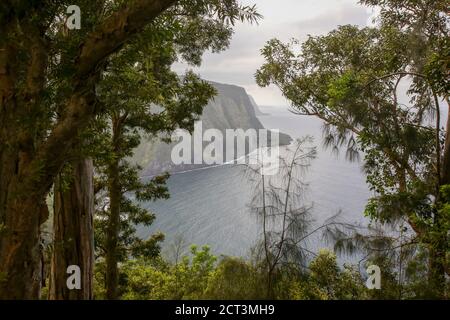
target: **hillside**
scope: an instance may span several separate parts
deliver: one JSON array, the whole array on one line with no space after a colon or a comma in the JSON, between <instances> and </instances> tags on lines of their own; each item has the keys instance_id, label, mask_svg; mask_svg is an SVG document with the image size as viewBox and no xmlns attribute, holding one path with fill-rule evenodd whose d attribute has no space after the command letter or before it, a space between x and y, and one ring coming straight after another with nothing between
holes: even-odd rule
<instances>
[{"instance_id":1,"label":"hillside","mask_svg":"<svg viewBox=\"0 0 450 320\"><path fill-rule=\"evenodd\" d=\"M203 132L208 129L214 128L220 130L225 137L225 129L264 129L256 114L262 115L253 99L247 94L244 88L238 86L211 82L216 89L218 93L205 107L202 115L200 119L203 125ZM144 168L143 175L154 175L166 171L171 172L175 172L194 169L207 166L203 164L174 165L171 160L171 152L173 147L176 143L169 144L154 138L153 140L145 139L137 149L132 160L140 165ZM286 145L290 143L292 139L286 134L280 133L280 145Z\"/></svg>"}]
</instances>

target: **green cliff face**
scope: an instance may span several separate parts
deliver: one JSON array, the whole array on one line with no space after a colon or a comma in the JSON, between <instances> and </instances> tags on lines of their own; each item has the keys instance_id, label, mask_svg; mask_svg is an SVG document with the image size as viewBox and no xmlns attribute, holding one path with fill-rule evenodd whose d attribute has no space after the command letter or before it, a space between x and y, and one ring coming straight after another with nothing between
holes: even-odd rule
<instances>
[{"instance_id":1,"label":"green cliff face","mask_svg":"<svg viewBox=\"0 0 450 320\"><path fill-rule=\"evenodd\" d=\"M221 131L225 138L225 129L241 129L245 130L252 129L263 129L263 126L256 115L262 115L253 99L247 94L244 88L236 86L211 82L217 91L217 95L205 107L202 115L200 119L203 125L203 131L213 128ZM177 143L166 143L160 140L161 136L157 138L146 138L136 150L132 160L144 168L143 175L154 175L165 171L176 172L204 167L206 165L174 165L171 160L171 153L173 146ZM287 134L280 133L280 145L286 145L290 143L292 139Z\"/></svg>"}]
</instances>

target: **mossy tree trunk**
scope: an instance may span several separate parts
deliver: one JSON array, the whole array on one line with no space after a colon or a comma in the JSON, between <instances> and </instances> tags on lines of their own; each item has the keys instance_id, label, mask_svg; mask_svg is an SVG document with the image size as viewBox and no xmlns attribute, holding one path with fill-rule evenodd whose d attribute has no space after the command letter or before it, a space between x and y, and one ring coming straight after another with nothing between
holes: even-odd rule
<instances>
[{"instance_id":1,"label":"mossy tree trunk","mask_svg":"<svg viewBox=\"0 0 450 320\"><path fill-rule=\"evenodd\" d=\"M60 300L84 300L93 298L94 239L93 226L94 202L93 177L93 159L83 159L74 163L68 175L59 175L55 182L54 201L54 221L53 225L54 235L53 248L51 266L49 299ZM81 288L70 290L66 283L68 277L67 268L71 265L79 266L81 273Z\"/></svg>"}]
</instances>

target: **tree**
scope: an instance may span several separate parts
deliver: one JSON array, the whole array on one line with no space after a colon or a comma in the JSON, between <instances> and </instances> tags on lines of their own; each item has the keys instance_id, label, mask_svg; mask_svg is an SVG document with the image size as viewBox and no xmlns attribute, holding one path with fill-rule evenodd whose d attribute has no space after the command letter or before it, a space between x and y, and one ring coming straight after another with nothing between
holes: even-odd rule
<instances>
[{"instance_id":1,"label":"tree","mask_svg":"<svg viewBox=\"0 0 450 320\"><path fill-rule=\"evenodd\" d=\"M274 298L274 276L281 263L297 263L304 260L304 250L301 246L301 241L307 237L308 218L309 208L301 203L304 201L304 191L306 184L300 179L316 155L316 149L310 146L311 136L296 141L287 151L285 155L279 159L280 163L278 173L273 176L267 176L261 170L264 162L263 158L256 166L248 165L251 180L255 182L255 193L251 205L252 209L262 221L262 242L261 246L263 258L262 258L267 278L267 296Z\"/></svg>"},{"instance_id":2,"label":"tree","mask_svg":"<svg viewBox=\"0 0 450 320\"><path fill-rule=\"evenodd\" d=\"M92 286L94 270L94 228L93 219L94 205L93 162L92 158L76 159L71 165L66 165L65 170L59 174L54 184L53 225L53 240L48 299L55 300L93 299L93 293ZM66 283L67 277L67 268L71 265L76 265L80 267L82 284L80 290L69 290Z\"/></svg>"},{"instance_id":3,"label":"tree","mask_svg":"<svg viewBox=\"0 0 450 320\"><path fill-rule=\"evenodd\" d=\"M0 138L2 142L0 149L2 182L0 187L1 201L0 217L2 226L0 242L0 271L2 278L0 285L0 298L35 298L39 296L40 276L39 227L46 219L47 211L44 199L58 173L67 159L79 131L87 125L95 113L93 100L95 81L100 72L99 66L109 54L115 51L131 36L139 31L176 1L135 1L131 4L123 5L97 24L95 30L86 28L79 40L80 49L62 54L64 42L57 38L61 34L55 25L65 8L64 3L16 2L2 3L1 21L0 70L1 131ZM56 92L63 114L57 122L52 122L52 110L48 95L49 79L66 83L69 90ZM59 65L66 69L64 78L50 78ZM58 56L62 57L60 61L54 60Z\"/></svg>"},{"instance_id":4,"label":"tree","mask_svg":"<svg viewBox=\"0 0 450 320\"><path fill-rule=\"evenodd\" d=\"M203 299L224 300L253 300L268 299L265 273L261 273L261 269L240 258L224 257L218 264L208 281L208 285L205 291Z\"/></svg>"},{"instance_id":5,"label":"tree","mask_svg":"<svg viewBox=\"0 0 450 320\"><path fill-rule=\"evenodd\" d=\"M126 158L132 156L134 148L138 146L142 135L162 136L170 136L175 129L180 128L192 131L194 122L201 115L203 108L216 92L212 86L189 71L181 78L170 69L172 64L181 56L184 60L193 65L200 64L203 52L208 49L219 51L227 48L231 34L230 25L225 21L213 21L210 13L205 16L193 10L187 18L176 12L165 17L171 22L155 23L130 42L121 52L110 57L102 79L98 87L98 97L108 116L105 120L107 130L103 134L102 148L105 153L99 157L98 166L104 176L108 199L107 209L101 211L99 222L104 241L99 243L106 258L106 289L107 299L118 299L118 264L128 257L147 252L153 255L158 252L149 248L154 246L155 238L161 240L161 235L149 240L150 245L144 251L144 243L134 236L134 225L141 223L150 225L154 217L133 204L126 194L134 191L137 201L146 201L169 197L164 185L167 176L156 177L148 183L140 183L138 176L139 168L128 163ZM252 19L252 15L245 15L245 10L239 14L245 19ZM192 33L198 35L195 41L191 40Z\"/></svg>"},{"instance_id":6,"label":"tree","mask_svg":"<svg viewBox=\"0 0 450 320\"><path fill-rule=\"evenodd\" d=\"M339 268L335 254L326 249L321 249L309 265L309 271L301 281L295 282L290 291L290 295L293 299L306 300L336 300L367 299L368 295L368 291L363 282L360 274L348 266L344 266L343 271Z\"/></svg>"},{"instance_id":7,"label":"tree","mask_svg":"<svg viewBox=\"0 0 450 320\"><path fill-rule=\"evenodd\" d=\"M200 299L204 298L208 283L214 272L217 258L211 254L208 246L204 246L199 249L196 245L192 245L190 250L191 256L184 256L179 264L175 265L170 265L164 262L141 259L127 261L123 268L124 274L123 299Z\"/></svg>"},{"instance_id":8,"label":"tree","mask_svg":"<svg viewBox=\"0 0 450 320\"><path fill-rule=\"evenodd\" d=\"M130 197L132 192L139 201L147 201L159 198L168 197L167 189L164 184L168 176L159 176L146 183L141 182L136 169L123 162L117 170L117 174L109 174L105 180L106 190L100 192L107 197L102 197L102 210L97 210L95 222L97 257L105 259L105 275L106 299L118 299L120 295L118 289L120 272L118 264L132 258L153 258L159 255L160 251L159 243L164 239L164 234L156 233L144 241L135 235L135 226L140 224L146 226L150 226L154 220L155 216L135 203Z\"/></svg>"},{"instance_id":9,"label":"tree","mask_svg":"<svg viewBox=\"0 0 450 320\"><path fill-rule=\"evenodd\" d=\"M165 186L168 174L156 177L145 183L139 177L140 168L130 163L127 158L132 156L134 148L138 146L143 134L155 135L159 133L170 133L178 127L188 128L192 126L194 117L199 114L214 92L208 84L189 73L180 81L170 68L175 52L161 47L147 39L143 38L147 46L154 51L145 56L135 48L128 49L119 57L111 61L104 78L99 87L101 92L99 97L108 112L106 116L98 121L99 139L96 162L98 174L97 185L99 190L98 209L96 217L96 228L98 256L105 258L106 268L105 273L106 295L107 299L117 299L119 295L118 288L119 274L118 263L132 257L145 256L149 258L159 254L158 242L163 239L163 234L156 234L145 242L135 236L135 226L139 224L150 226L155 216L135 203L170 197ZM162 46L167 39L158 44Z\"/></svg>"},{"instance_id":10,"label":"tree","mask_svg":"<svg viewBox=\"0 0 450 320\"><path fill-rule=\"evenodd\" d=\"M189 19L191 13L208 18L210 24L226 21L230 27L236 20L255 16L254 8L241 6L235 1L172 0L98 1L79 0L75 2L82 8L83 22L80 30L66 30L65 21L67 5L75 4L64 1L3 1L0 7L0 89L0 174L2 178L0 184L0 299L38 298L41 281L41 264L39 244L40 226L47 219L48 213L45 199L57 176L79 147L79 135L90 125L95 117L103 112L96 95L97 86L110 55L120 51L133 38L158 19L162 22L175 14L182 19ZM195 41L192 35L184 41Z\"/></svg>"},{"instance_id":11,"label":"tree","mask_svg":"<svg viewBox=\"0 0 450 320\"><path fill-rule=\"evenodd\" d=\"M107 298L117 299L118 269L116 264L127 256L118 252L125 243L137 242L137 239L131 240L132 232L128 223L119 221L122 214L129 215L131 203L125 200L122 190L140 192L149 186L139 185L137 175L138 168L134 169L124 160L140 142L139 130L149 135L163 134L168 135L177 128L192 129L193 123L201 113L203 107L214 94L213 88L205 82L201 81L192 73L187 73L182 81L169 69L179 55L192 64L199 64L204 50L209 49L216 51L224 50L228 45L231 34L229 26L226 22L213 22L210 18L201 16L194 10L187 19L178 17L178 13L170 14L170 26L166 21L154 23L124 47L120 53L112 55L108 60L108 64L98 85L97 97L109 118L99 128L111 127L111 136L107 132L90 144L99 143L102 147L90 146L95 150L99 150L101 154L92 154L104 160L101 169L109 179L106 188L109 194L108 223L105 244ZM141 222L150 223L149 218L142 212L130 219L135 223ZM153 200L160 195L153 194L139 200ZM194 48L190 38L193 33L198 35ZM65 264L54 271L65 275ZM70 293L62 281L60 291ZM68 219L64 225L77 225ZM58 260L59 251L55 251L54 260ZM80 241L73 241L78 244L75 249L80 247ZM62 219L55 215L55 222ZM109 153L106 157L104 153L106 149ZM89 265L81 269L91 269ZM124 179L123 174L130 175ZM136 212L137 208L130 210Z\"/></svg>"},{"instance_id":12,"label":"tree","mask_svg":"<svg viewBox=\"0 0 450 320\"><path fill-rule=\"evenodd\" d=\"M379 27L359 29L353 26L342 26L325 36L311 37L301 45L301 53L294 53L291 45L272 39L261 52L267 61L255 75L260 86L275 84L291 102L295 113L319 117L326 123L324 144L336 149L345 145L347 159L356 159L362 150L364 156L367 181L376 196L370 200L365 213L375 220L388 223L404 218L421 241L427 244L430 254L430 281L442 297L446 264L443 258L448 247L445 228L448 217L440 214L440 188L449 169L444 163L448 151L445 143L442 149L438 96L448 100L448 79L439 78L442 63L442 50L448 52L447 40L448 28L445 22L445 6L443 1L375 1L362 1L371 5L382 5L381 21ZM404 84L409 87L405 93L411 99L406 106L399 99L400 85Z\"/></svg>"}]
</instances>

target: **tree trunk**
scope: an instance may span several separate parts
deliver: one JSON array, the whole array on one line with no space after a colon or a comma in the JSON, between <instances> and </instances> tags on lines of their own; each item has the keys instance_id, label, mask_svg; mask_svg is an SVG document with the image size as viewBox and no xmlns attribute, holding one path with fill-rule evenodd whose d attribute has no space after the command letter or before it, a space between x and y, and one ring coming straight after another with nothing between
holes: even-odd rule
<instances>
[{"instance_id":1,"label":"tree trunk","mask_svg":"<svg viewBox=\"0 0 450 320\"><path fill-rule=\"evenodd\" d=\"M118 240L120 229L120 211L121 193L119 177L119 164L117 160L114 160L112 164L110 164L109 171L109 187L110 209L110 216L109 216L106 239L106 294L108 299L118 299L118 261L117 252Z\"/></svg>"},{"instance_id":2,"label":"tree trunk","mask_svg":"<svg viewBox=\"0 0 450 320\"><path fill-rule=\"evenodd\" d=\"M445 292L446 274L450 275L446 259L446 254L448 251L448 245L447 230L443 230L442 221L446 217L442 217L437 213L434 219L434 229L436 232L429 247L429 281L435 291L435 298L444 298ZM446 100L448 107L448 111L443 156L443 164L441 168L441 186L450 184L450 102L447 96ZM439 209L442 205L441 203L437 203Z\"/></svg>"},{"instance_id":3,"label":"tree trunk","mask_svg":"<svg viewBox=\"0 0 450 320\"><path fill-rule=\"evenodd\" d=\"M16 202L8 207L7 215L2 228L2 236L0 242L0 300L9 299L38 299L40 295L42 272L42 265L43 257L39 246L40 240L38 214L30 214L42 210L35 200L30 199L22 202Z\"/></svg>"},{"instance_id":4,"label":"tree trunk","mask_svg":"<svg viewBox=\"0 0 450 320\"><path fill-rule=\"evenodd\" d=\"M54 245L51 264L49 299L56 300L80 300L93 298L94 237L93 232L94 199L93 180L93 159L84 159L73 164L71 176L63 176L59 175L55 182L54 211ZM67 287L66 280L71 275L67 273L67 268L71 265L79 266L81 273L81 288L71 290Z\"/></svg>"},{"instance_id":5,"label":"tree trunk","mask_svg":"<svg viewBox=\"0 0 450 320\"><path fill-rule=\"evenodd\" d=\"M446 127L446 131L444 147L443 164L441 170L442 170L441 175L441 182L443 185L448 184L450 184L450 102L448 98L446 98L446 99L448 106L448 113Z\"/></svg>"},{"instance_id":6,"label":"tree trunk","mask_svg":"<svg viewBox=\"0 0 450 320\"><path fill-rule=\"evenodd\" d=\"M27 162L25 155L14 150L3 149L0 153L0 277L0 300L7 299L38 299L40 295L43 257L40 245L40 225L48 218L48 210L44 198L28 193L21 180L23 169Z\"/></svg>"},{"instance_id":7,"label":"tree trunk","mask_svg":"<svg viewBox=\"0 0 450 320\"><path fill-rule=\"evenodd\" d=\"M433 290L433 299L442 299L446 298L445 295L446 280L445 273L446 248L446 234L445 234L432 243L429 247L429 282Z\"/></svg>"},{"instance_id":8,"label":"tree trunk","mask_svg":"<svg viewBox=\"0 0 450 320\"><path fill-rule=\"evenodd\" d=\"M108 221L106 239L106 294L107 298L113 300L118 298L118 251L120 228L120 216L122 193L120 179L120 165L119 161L120 147L122 136L122 121L126 118L121 118L113 117L112 122L112 129L113 133L112 138L112 143L114 156L108 166L108 189L110 205L110 215Z\"/></svg>"},{"instance_id":9,"label":"tree trunk","mask_svg":"<svg viewBox=\"0 0 450 320\"><path fill-rule=\"evenodd\" d=\"M46 209L45 202L35 193L31 193L24 182L25 172L29 165L33 151L33 142L21 127L22 121L18 118L21 109L15 96L17 91L16 84L18 78L14 68L19 65L16 47L6 41L16 34L17 28L10 14L2 17L2 26L0 30L0 81L0 299L39 299L42 271L42 257L39 244L40 240L39 228L41 221L45 219Z\"/></svg>"}]
</instances>

